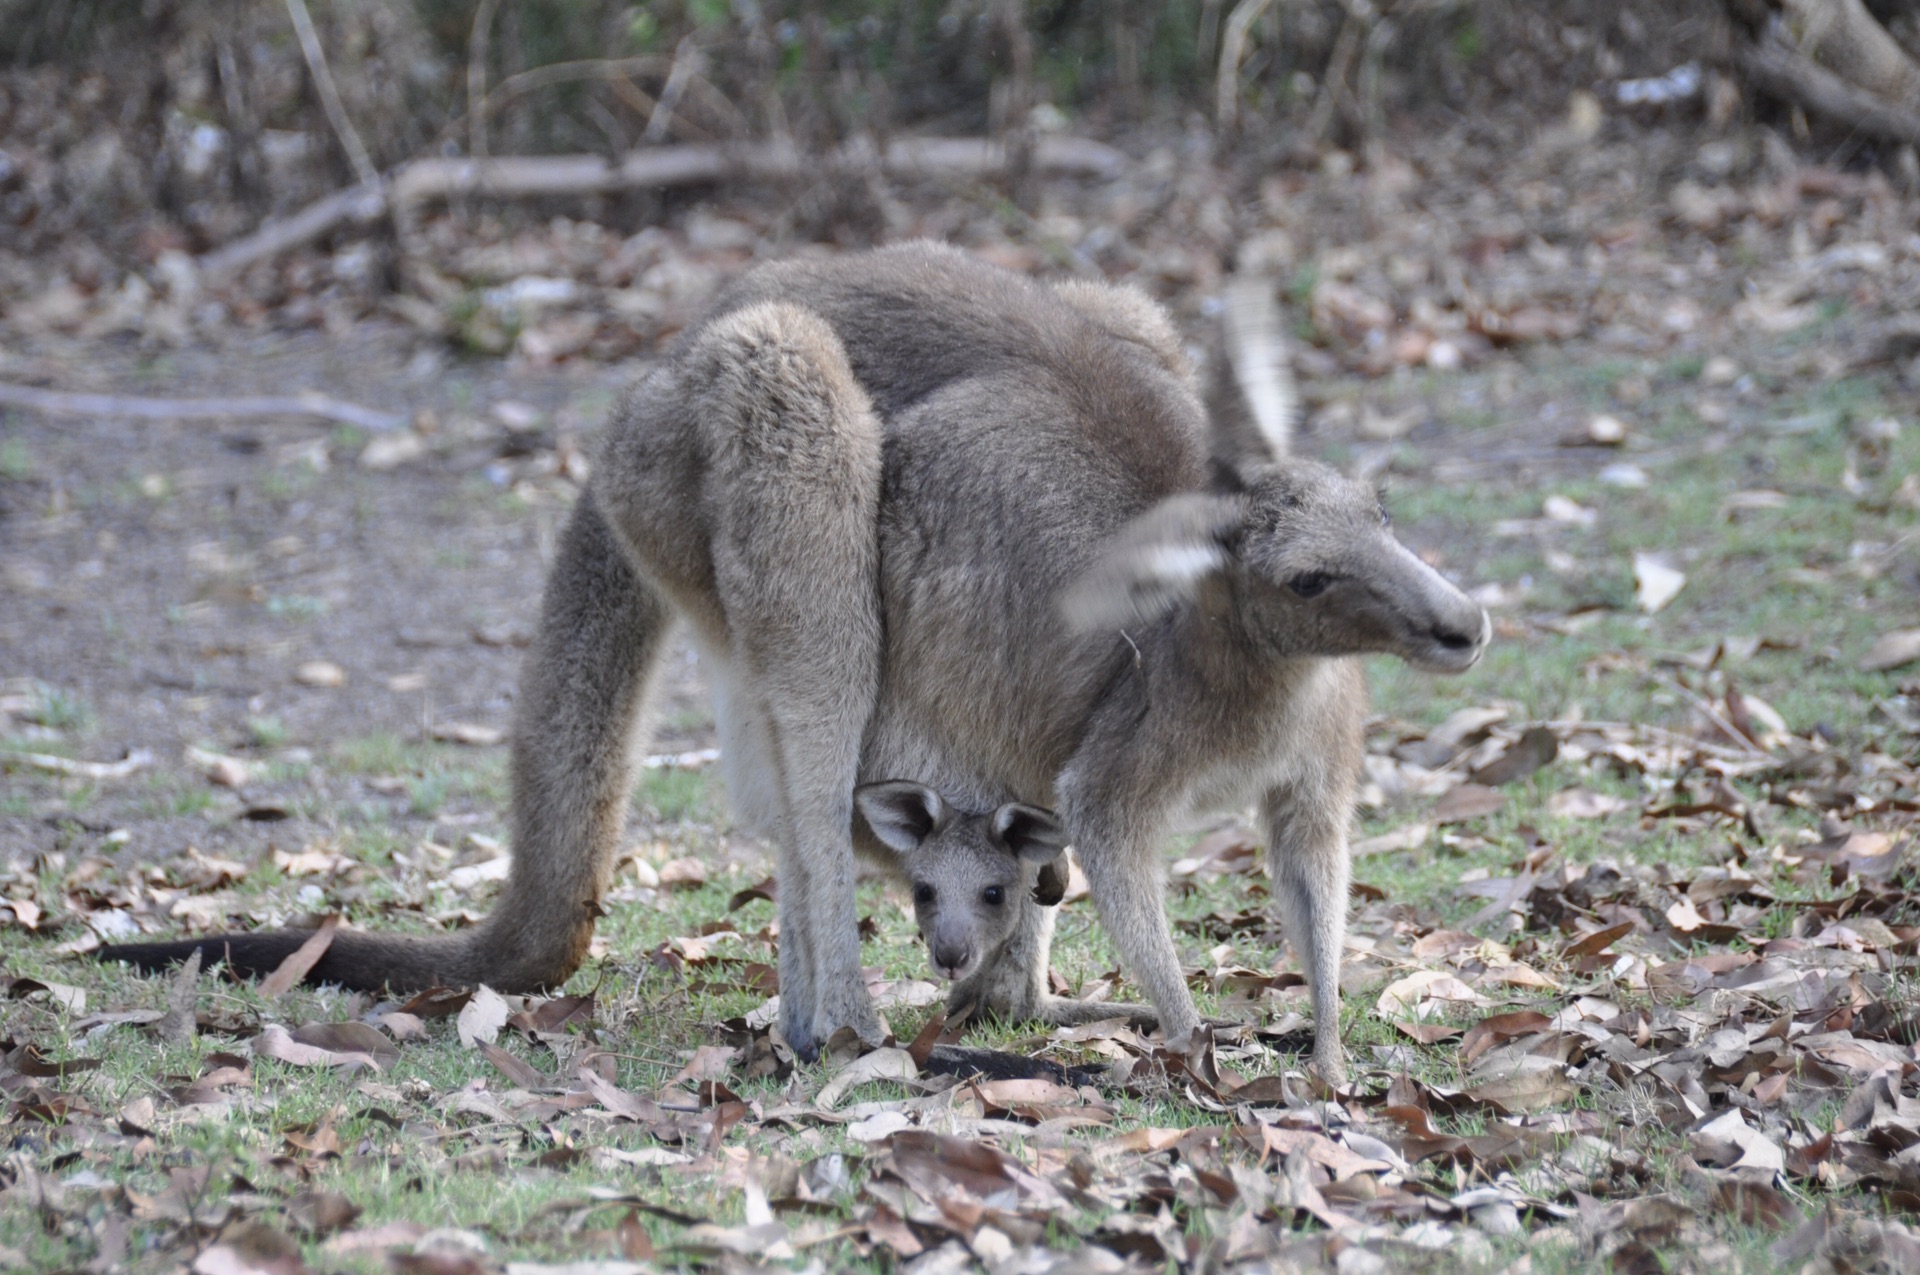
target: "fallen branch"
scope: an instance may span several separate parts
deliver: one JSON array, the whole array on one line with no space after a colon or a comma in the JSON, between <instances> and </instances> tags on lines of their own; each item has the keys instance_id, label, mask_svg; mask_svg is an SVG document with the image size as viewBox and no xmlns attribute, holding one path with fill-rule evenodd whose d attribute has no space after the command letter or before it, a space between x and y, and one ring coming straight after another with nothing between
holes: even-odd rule
<instances>
[{"instance_id":1,"label":"fallen branch","mask_svg":"<svg viewBox=\"0 0 1920 1275\"><path fill-rule=\"evenodd\" d=\"M870 141L853 141L824 157L805 155L789 147L768 144L737 147L714 145L659 146L630 152L616 163L597 155L419 159L400 166L385 185L367 184L330 195L285 218L270 220L250 234L199 258L201 275L215 279L318 239L349 219L365 223L388 213L404 225L422 203L466 194L502 198L578 195L712 183L731 178L778 179L840 167L879 166L895 177L979 178L1006 171L1007 149L988 139L911 138L893 140L878 155ZM1090 139L1044 135L1034 142L1032 164L1038 172L1111 178L1129 162L1123 153Z\"/></svg>"},{"instance_id":2,"label":"fallen branch","mask_svg":"<svg viewBox=\"0 0 1920 1275\"><path fill-rule=\"evenodd\" d=\"M718 760L721 754L716 747L670 754L648 755L642 763L644 769L669 769L692 770L700 769Z\"/></svg>"},{"instance_id":3,"label":"fallen branch","mask_svg":"<svg viewBox=\"0 0 1920 1275\"><path fill-rule=\"evenodd\" d=\"M1920 114L1887 101L1856 86L1773 37L1767 35L1745 50L1739 58L1745 75L1754 86L1816 114L1829 117L1867 135L1920 146Z\"/></svg>"},{"instance_id":4,"label":"fallen branch","mask_svg":"<svg viewBox=\"0 0 1920 1275\"><path fill-rule=\"evenodd\" d=\"M324 236L343 222L367 225L386 216L387 194L379 184L368 186L358 186L331 194L284 218L271 219L249 234L201 256L196 263L202 278L215 280Z\"/></svg>"},{"instance_id":5,"label":"fallen branch","mask_svg":"<svg viewBox=\"0 0 1920 1275\"><path fill-rule=\"evenodd\" d=\"M319 395L168 399L129 395L57 391L0 382L0 406L16 407L65 416L120 416L165 420L195 418L244 418L268 416L312 416L378 432L397 430L407 424L407 418Z\"/></svg>"},{"instance_id":6,"label":"fallen branch","mask_svg":"<svg viewBox=\"0 0 1920 1275\"><path fill-rule=\"evenodd\" d=\"M54 755L29 752L0 752L0 761L14 762L57 774L92 780L106 780L123 778L152 763L153 757L150 751L143 749L133 749L121 761L109 763L79 761Z\"/></svg>"}]
</instances>

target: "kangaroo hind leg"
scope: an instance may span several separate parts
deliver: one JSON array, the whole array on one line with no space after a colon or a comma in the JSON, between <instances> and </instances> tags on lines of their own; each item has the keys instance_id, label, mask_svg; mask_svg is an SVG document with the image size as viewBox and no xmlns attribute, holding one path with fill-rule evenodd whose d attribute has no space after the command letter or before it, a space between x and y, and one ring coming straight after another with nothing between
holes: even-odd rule
<instances>
[{"instance_id":1,"label":"kangaroo hind leg","mask_svg":"<svg viewBox=\"0 0 1920 1275\"><path fill-rule=\"evenodd\" d=\"M842 1025L876 1042L883 1034L861 977L851 838L852 800L862 739L873 709L880 669L881 635L877 590L877 511L881 478L881 426L838 338L824 320L792 304L764 303L737 310L711 324L687 356L687 383L701 387L695 412L706 473L701 498L710 524L714 588L727 631L735 694L752 697L777 798L783 1035L805 1057Z\"/></svg>"}]
</instances>

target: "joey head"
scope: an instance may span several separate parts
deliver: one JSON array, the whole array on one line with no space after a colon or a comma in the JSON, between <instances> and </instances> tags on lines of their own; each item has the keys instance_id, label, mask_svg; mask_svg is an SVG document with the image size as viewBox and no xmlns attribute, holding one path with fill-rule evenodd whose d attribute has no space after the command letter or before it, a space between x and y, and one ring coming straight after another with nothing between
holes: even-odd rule
<instances>
[{"instance_id":1,"label":"joey head","mask_svg":"<svg viewBox=\"0 0 1920 1275\"><path fill-rule=\"evenodd\" d=\"M1014 933L1023 894L1042 906L1056 906L1065 895L1066 871L1062 855L1068 843L1066 829L1050 811L1017 802L979 813L955 809L931 788L905 780L865 784L855 790L855 803L876 839L894 855L893 868L910 889L919 933L927 945L932 966L943 977L958 984L996 958Z\"/></svg>"}]
</instances>

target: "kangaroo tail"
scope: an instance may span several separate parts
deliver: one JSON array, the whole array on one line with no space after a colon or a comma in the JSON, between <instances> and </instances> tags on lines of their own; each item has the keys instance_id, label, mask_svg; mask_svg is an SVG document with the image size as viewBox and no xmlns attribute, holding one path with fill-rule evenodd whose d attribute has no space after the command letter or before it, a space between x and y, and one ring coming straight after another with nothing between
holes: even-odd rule
<instances>
[{"instance_id":1,"label":"kangaroo tail","mask_svg":"<svg viewBox=\"0 0 1920 1275\"><path fill-rule=\"evenodd\" d=\"M486 984L504 991L538 991L562 985L584 960L609 880L629 798L632 738L672 615L663 598L636 573L590 492L579 501L562 537L544 598L539 635L524 664L513 732L511 765L514 849L510 873L495 909L475 928L454 935L413 937L339 932L306 981L369 990ZM269 972L309 936L305 931L283 930L168 942L106 945L97 955L152 970L176 963L198 949L206 960L223 959L248 976Z\"/></svg>"}]
</instances>

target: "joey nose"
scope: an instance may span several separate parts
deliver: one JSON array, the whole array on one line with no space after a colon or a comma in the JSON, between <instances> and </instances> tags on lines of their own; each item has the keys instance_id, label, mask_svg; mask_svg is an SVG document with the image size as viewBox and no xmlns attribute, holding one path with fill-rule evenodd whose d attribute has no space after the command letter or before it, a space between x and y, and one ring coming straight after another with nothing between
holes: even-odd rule
<instances>
[{"instance_id":1,"label":"joey nose","mask_svg":"<svg viewBox=\"0 0 1920 1275\"><path fill-rule=\"evenodd\" d=\"M941 974L949 979L956 978L972 961L971 945L947 944L935 944L931 953L933 964Z\"/></svg>"}]
</instances>

